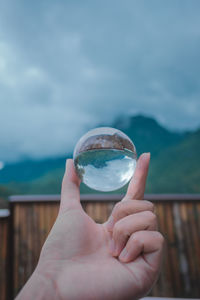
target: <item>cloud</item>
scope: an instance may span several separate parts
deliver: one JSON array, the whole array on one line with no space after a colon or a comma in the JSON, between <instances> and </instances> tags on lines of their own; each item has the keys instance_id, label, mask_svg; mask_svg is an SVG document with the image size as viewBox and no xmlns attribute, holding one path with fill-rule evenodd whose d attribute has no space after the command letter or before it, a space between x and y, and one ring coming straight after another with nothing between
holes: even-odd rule
<instances>
[{"instance_id":1,"label":"cloud","mask_svg":"<svg viewBox=\"0 0 200 300\"><path fill-rule=\"evenodd\" d=\"M16 2L5 0L0 2L0 160L15 159L24 155L38 157L48 155L56 155L71 151L76 141L85 130L100 123L110 123L118 114L143 113L156 117L165 126L178 129L189 129L199 127L200 93L200 64L199 60L200 42L199 0L171 0L164 3L158 0L146 1L91 1L29 1L21 0Z\"/></svg>"}]
</instances>

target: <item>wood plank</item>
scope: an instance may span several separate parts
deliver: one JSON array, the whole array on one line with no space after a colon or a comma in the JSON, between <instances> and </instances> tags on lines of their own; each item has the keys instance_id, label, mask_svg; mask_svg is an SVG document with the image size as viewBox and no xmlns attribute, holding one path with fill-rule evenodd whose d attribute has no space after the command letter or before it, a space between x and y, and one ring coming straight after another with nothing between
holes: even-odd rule
<instances>
[{"instance_id":1,"label":"wood plank","mask_svg":"<svg viewBox=\"0 0 200 300\"><path fill-rule=\"evenodd\" d=\"M182 289L182 285L183 283L181 279L180 270L179 254L177 246L177 240L175 234L174 218L173 211L173 203L172 205L171 203L167 205L168 209L168 219L167 223L168 229L169 243L171 243L167 246L170 247L173 254L173 268L174 272L175 284L176 295L178 295L181 293Z\"/></svg>"},{"instance_id":2,"label":"wood plank","mask_svg":"<svg viewBox=\"0 0 200 300\"><path fill-rule=\"evenodd\" d=\"M102 223L102 214L101 205L98 201L98 203L95 203L93 207L94 207L93 214L92 218L94 219L96 223Z\"/></svg>"},{"instance_id":3,"label":"wood plank","mask_svg":"<svg viewBox=\"0 0 200 300\"><path fill-rule=\"evenodd\" d=\"M102 218L102 223L106 222L108 219L109 215L108 211L108 207L106 203L101 203Z\"/></svg>"},{"instance_id":4,"label":"wood plank","mask_svg":"<svg viewBox=\"0 0 200 300\"><path fill-rule=\"evenodd\" d=\"M38 233L40 236L40 247L42 248L43 245L46 238L47 232L46 234L45 221L45 208L46 204L44 203L40 203L39 210L38 215L39 213L39 226Z\"/></svg>"},{"instance_id":5,"label":"wood plank","mask_svg":"<svg viewBox=\"0 0 200 300\"><path fill-rule=\"evenodd\" d=\"M181 262L181 272L183 280L183 292L185 292L181 295L185 295L189 297L192 288L191 283L191 273L192 267L191 263L193 264L192 260L190 259L191 253L191 242L189 229L188 224L188 214L187 216L188 203L183 203L179 205L180 218L181 238L180 236L181 242L181 246L179 250L179 254Z\"/></svg>"},{"instance_id":6,"label":"wood plank","mask_svg":"<svg viewBox=\"0 0 200 300\"><path fill-rule=\"evenodd\" d=\"M9 218L7 217L0 217L0 271L0 286L1 296L0 296L2 300L6 300L7 298L7 289L6 291L7 285L7 275L8 269L7 271L8 261L8 234Z\"/></svg>"},{"instance_id":7,"label":"wood plank","mask_svg":"<svg viewBox=\"0 0 200 300\"><path fill-rule=\"evenodd\" d=\"M19 222L20 217L19 214L20 207L19 209L19 204L16 204L14 207L13 211L14 215L14 231L13 229L14 235L14 252L15 254L13 258L14 260L14 289L15 293L18 289L19 285L19 276L18 272L19 268L19 254L18 256L19 244L20 241L19 234L20 229Z\"/></svg>"},{"instance_id":8,"label":"wood plank","mask_svg":"<svg viewBox=\"0 0 200 300\"><path fill-rule=\"evenodd\" d=\"M198 271L200 264L200 233L197 232L197 224L195 218L195 213L194 208L192 203L188 204L188 221L191 239L191 250L193 254L193 272L191 280L192 282L192 290L196 297L199 295L200 291L199 285L200 279L200 275L198 272Z\"/></svg>"},{"instance_id":9,"label":"wood plank","mask_svg":"<svg viewBox=\"0 0 200 300\"><path fill-rule=\"evenodd\" d=\"M38 262L39 256L40 250L41 252L40 238L41 232L40 234L39 217L39 212L35 203L33 206L33 239L34 250L33 253L33 260L34 266L36 266Z\"/></svg>"},{"instance_id":10,"label":"wood plank","mask_svg":"<svg viewBox=\"0 0 200 300\"><path fill-rule=\"evenodd\" d=\"M166 246L164 252L164 259L162 271L163 276L162 287L161 286L162 291L161 294L169 297L173 295L173 266L171 262L171 248L170 244L168 240L167 231L167 223L166 208L166 204L162 203L158 204L157 204L159 216L161 232L165 238L166 242ZM165 283L164 281L165 279Z\"/></svg>"},{"instance_id":11,"label":"wood plank","mask_svg":"<svg viewBox=\"0 0 200 300\"><path fill-rule=\"evenodd\" d=\"M196 204L193 204L193 210L195 217L194 219L195 225L193 225L194 227L195 233L195 252L194 254L197 259L197 265L196 263L197 271L197 275L198 273L197 279L199 283L200 281L200 229L199 225L200 217L200 203ZM199 293L200 295L200 292Z\"/></svg>"},{"instance_id":12,"label":"wood plank","mask_svg":"<svg viewBox=\"0 0 200 300\"><path fill-rule=\"evenodd\" d=\"M176 281L178 277L177 272L178 274L178 271L176 249L174 246L174 241L171 235L172 235L171 230L171 225L169 228L169 222L171 222L170 218L173 218L171 214L169 204L164 204L163 207L164 222L165 230L165 236L167 243L167 258L166 256L167 262L165 262L165 266L167 266L167 279L168 287L167 291L165 288L165 294L166 296L177 295L177 285ZM179 278L178 281L179 283Z\"/></svg>"},{"instance_id":13,"label":"wood plank","mask_svg":"<svg viewBox=\"0 0 200 300\"><path fill-rule=\"evenodd\" d=\"M23 255L27 256L27 264L25 270L25 278L28 279L32 272L33 266L33 251L34 253L33 244L33 233L34 235L33 228L33 217L32 204L31 204L24 208L25 211L26 209L25 218L24 222L25 221L24 225L26 228L26 232L25 230L26 235L24 237L24 245L26 245L25 250L26 251L28 252Z\"/></svg>"},{"instance_id":14,"label":"wood plank","mask_svg":"<svg viewBox=\"0 0 200 300\"><path fill-rule=\"evenodd\" d=\"M89 203L87 203L86 208L86 212L92 219L93 213L93 204Z\"/></svg>"}]
</instances>

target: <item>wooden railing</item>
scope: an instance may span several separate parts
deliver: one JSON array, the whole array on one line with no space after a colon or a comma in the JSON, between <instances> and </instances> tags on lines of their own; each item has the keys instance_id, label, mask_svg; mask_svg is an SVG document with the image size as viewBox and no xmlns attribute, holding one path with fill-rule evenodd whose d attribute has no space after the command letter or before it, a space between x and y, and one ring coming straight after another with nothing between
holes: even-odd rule
<instances>
[{"instance_id":1,"label":"wooden railing","mask_svg":"<svg viewBox=\"0 0 200 300\"><path fill-rule=\"evenodd\" d=\"M150 295L160 297L173 297L200 298L200 195L165 195L145 195L145 199L152 201L155 205L159 224L159 229L165 237L166 241L166 247L164 257L164 261L160 277L153 289ZM12 295L16 295L33 271L37 263L42 246L57 216L60 196L47 195L43 196L39 196L14 196L10 197L10 208L11 212L10 223L10 257L9 255L10 275L9 284L7 292L7 299L12 299ZM112 209L116 202L121 200L122 196L118 195L81 195L81 202L84 209L96 222L102 223L106 221ZM0 258L6 260L5 253L1 251ZM0 223L0 233L2 230L3 223ZM3 275L3 280L5 279L7 275ZM6 237L3 242L6 243Z\"/></svg>"},{"instance_id":2,"label":"wooden railing","mask_svg":"<svg viewBox=\"0 0 200 300\"><path fill-rule=\"evenodd\" d=\"M9 275L9 265L8 267L9 261L9 217L10 215L9 210L5 209L0 210L0 299L6 299L8 294L7 294L9 286L8 287Z\"/></svg>"}]
</instances>

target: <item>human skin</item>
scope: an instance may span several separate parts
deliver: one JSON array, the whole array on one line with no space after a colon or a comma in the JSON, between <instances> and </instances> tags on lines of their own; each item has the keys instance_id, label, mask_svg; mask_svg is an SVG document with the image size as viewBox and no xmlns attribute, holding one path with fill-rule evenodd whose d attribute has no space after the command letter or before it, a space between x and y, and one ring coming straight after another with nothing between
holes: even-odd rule
<instances>
[{"instance_id":1,"label":"human skin","mask_svg":"<svg viewBox=\"0 0 200 300\"><path fill-rule=\"evenodd\" d=\"M96 224L84 211L80 203L79 180L75 172L72 160L68 160L62 184L61 199L59 213L55 223L43 246L37 267L30 278L15 300L43 299L98 300L137 299L146 295L157 280L161 266L163 251L164 238L157 230L157 222L152 202L143 200L150 157L150 153L144 153L138 160L136 170L132 179L129 184L126 195L114 208L108 221L103 224Z\"/></svg>"}]
</instances>

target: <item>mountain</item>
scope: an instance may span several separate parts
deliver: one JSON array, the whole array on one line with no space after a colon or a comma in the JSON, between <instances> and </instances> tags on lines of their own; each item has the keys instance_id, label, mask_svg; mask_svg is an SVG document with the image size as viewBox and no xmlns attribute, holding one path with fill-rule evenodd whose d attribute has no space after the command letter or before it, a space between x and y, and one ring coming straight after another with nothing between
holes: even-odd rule
<instances>
[{"instance_id":1,"label":"mountain","mask_svg":"<svg viewBox=\"0 0 200 300\"><path fill-rule=\"evenodd\" d=\"M117 129L121 130L129 136L135 145L139 155L144 152L151 152L151 156L154 158L163 150L181 141L185 137L185 133L172 132L162 126L154 119L146 116L139 115L137 116L132 116L128 118L126 117L120 117L114 122L113 127L117 128Z\"/></svg>"},{"instance_id":2,"label":"mountain","mask_svg":"<svg viewBox=\"0 0 200 300\"><path fill-rule=\"evenodd\" d=\"M6 164L6 165L0 172L0 183L15 182L26 182L31 181L42 176L47 173L51 170L54 170L60 168L65 168L63 167L65 164L66 158L70 157L70 154L67 154L65 157L51 158L36 160L31 160L31 159L14 163Z\"/></svg>"},{"instance_id":3,"label":"mountain","mask_svg":"<svg viewBox=\"0 0 200 300\"><path fill-rule=\"evenodd\" d=\"M200 165L199 161L200 145L200 130L192 133L183 133L173 132L163 127L155 119L139 115L134 117L120 117L110 126L120 129L132 139L136 147L138 154L145 152L151 152L151 161L148 179L146 192L157 193L196 193L200 192ZM40 160L30 160L6 165L0 172L0 196L5 196L9 194L35 194L40 193L45 194L60 193L61 182L64 172L66 158L73 156L70 153L65 156ZM81 189L81 193L90 193L94 192L82 184ZM119 191L124 192L126 188Z\"/></svg>"},{"instance_id":4,"label":"mountain","mask_svg":"<svg viewBox=\"0 0 200 300\"><path fill-rule=\"evenodd\" d=\"M180 134L181 133L172 132L166 129L160 125L157 121L152 118L140 115L136 116L127 117L127 116L120 117L110 126L120 129L130 137L134 143L136 147L138 154L145 152L151 152L152 158L164 149L181 141L184 137L184 133ZM0 183L16 182L16 183L33 181L44 175L45 176L50 172L59 169L63 170L65 163L66 158L72 157L71 152L62 157L48 158L37 160L32 160L30 159L13 163L7 164L0 172Z\"/></svg>"},{"instance_id":5,"label":"mountain","mask_svg":"<svg viewBox=\"0 0 200 300\"><path fill-rule=\"evenodd\" d=\"M155 160L152 160L147 188L149 192L160 193L200 193L200 162L199 158L200 150L200 130L197 130L195 133L189 134L179 143L166 149L159 153L159 154Z\"/></svg>"},{"instance_id":6,"label":"mountain","mask_svg":"<svg viewBox=\"0 0 200 300\"><path fill-rule=\"evenodd\" d=\"M199 161L200 145L200 130L193 133L185 135L185 138L178 143L175 143L161 151L157 156L152 158L150 164L149 173L146 190L147 193L200 193L200 165ZM61 183L64 172L64 168L59 168L61 169L51 170L46 174L35 180L28 183L22 188L25 193L33 194L42 193L59 193L60 191ZM81 193L96 193L83 184L81 184ZM125 187L118 191L123 194L127 188Z\"/></svg>"}]
</instances>

